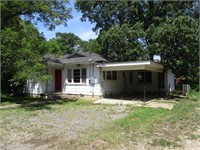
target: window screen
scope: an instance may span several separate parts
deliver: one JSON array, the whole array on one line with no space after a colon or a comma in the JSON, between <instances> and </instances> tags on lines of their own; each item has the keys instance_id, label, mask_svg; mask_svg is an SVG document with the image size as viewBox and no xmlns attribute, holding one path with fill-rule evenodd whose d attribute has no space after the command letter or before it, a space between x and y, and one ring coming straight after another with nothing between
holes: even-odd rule
<instances>
[{"instance_id":1,"label":"window screen","mask_svg":"<svg viewBox=\"0 0 200 150\"><path fill-rule=\"evenodd\" d=\"M74 83L80 83L80 69L74 69L73 74Z\"/></svg>"}]
</instances>

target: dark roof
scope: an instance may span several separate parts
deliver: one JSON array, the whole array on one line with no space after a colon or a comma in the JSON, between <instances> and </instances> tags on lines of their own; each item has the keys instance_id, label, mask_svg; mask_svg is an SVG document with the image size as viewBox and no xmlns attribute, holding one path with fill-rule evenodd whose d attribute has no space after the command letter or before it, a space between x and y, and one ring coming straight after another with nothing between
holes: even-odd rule
<instances>
[{"instance_id":1,"label":"dark roof","mask_svg":"<svg viewBox=\"0 0 200 150\"><path fill-rule=\"evenodd\" d=\"M106 59L102 57L98 54L91 52L74 52L73 54L61 56L58 58L57 59L54 55L50 54L49 54L45 56L45 60L49 63L53 63L68 64L81 64L91 62L89 61L96 62L107 62L107 60Z\"/></svg>"}]
</instances>

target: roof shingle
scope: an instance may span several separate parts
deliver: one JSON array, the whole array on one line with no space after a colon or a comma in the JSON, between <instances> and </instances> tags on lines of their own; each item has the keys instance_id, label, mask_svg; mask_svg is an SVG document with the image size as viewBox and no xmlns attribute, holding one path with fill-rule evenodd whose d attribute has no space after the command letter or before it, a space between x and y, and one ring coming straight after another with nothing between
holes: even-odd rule
<instances>
[{"instance_id":1,"label":"roof shingle","mask_svg":"<svg viewBox=\"0 0 200 150\"><path fill-rule=\"evenodd\" d=\"M69 55L59 56L61 57L57 58L54 55L50 54L49 54L45 56L45 60L49 63L53 63L70 64L77 64L81 63L79 64L87 63L92 61L93 62L107 62L107 60L106 59L102 57L98 54L91 52L74 52L73 54Z\"/></svg>"}]
</instances>

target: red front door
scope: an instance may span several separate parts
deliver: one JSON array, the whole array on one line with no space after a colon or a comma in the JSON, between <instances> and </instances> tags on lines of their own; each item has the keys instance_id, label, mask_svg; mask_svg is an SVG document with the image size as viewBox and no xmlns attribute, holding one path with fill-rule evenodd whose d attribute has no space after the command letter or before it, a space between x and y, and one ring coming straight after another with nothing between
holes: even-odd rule
<instances>
[{"instance_id":1,"label":"red front door","mask_svg":"<svg viewBox=\"0 0 200 150\"><path fill-rule=\"evenodd\" d=\"M62 86L61 81L62 79L61 70L55 70L55 90L57 91L61 91L61 84Z\"/></svg>"}]
</instances>

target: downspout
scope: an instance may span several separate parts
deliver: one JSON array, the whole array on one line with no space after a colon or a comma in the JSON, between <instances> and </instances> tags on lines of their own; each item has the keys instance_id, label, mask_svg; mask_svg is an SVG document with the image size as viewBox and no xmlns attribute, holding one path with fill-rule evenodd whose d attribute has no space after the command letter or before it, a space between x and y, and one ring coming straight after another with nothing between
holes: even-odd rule
<instances>
[{"instance_id":1,"label":"downspout","mask_svg":"<svg viewBox=\"0 0 200 150\"><path fill-rule=\"evenodd\" d=\"M92 87L92 97L94 97L94 83L95 85L94 81L95 83L94 78L94 63L91 64L92 70L92 76L93 80Z\"/></svg>"},{"instance_id":2,"label":"downspout","mask_svg":"<svg viewBox=\"0 0 200 150\"><path fill-rule=\"evenodd\" d=\"M90 64L89 65L89 74L90 78L89 83L91 87L92 98L94 96L93 83L92 84L93 80L92 82L92 76L95 76L93 75L92 74L92 59L89 59ZM94 71L93 70L93 72L94 72Z\"/></svg>"},{"instance_id":3,"label":"downspout","mask_svg":"<svg viewBox=\"0 0 200 150\"><path fill-rule=\"evenodd\" d=\"M49 98L48 97L48 79L45 83L45 99ZM48 73L48 69L46 69L46 73Z\"/></svg>"},{"instance_id":4,"label":"downspout","mask_svg":"<svg viewBox=\"0 0 200 150\"><path fill-rule=\"evenodd\" d=\"M104 97L106 93L105 89L104 88L104 81L105 83L104 79L103 70L102 71L103 62L101 62L99 66L100 70L100 76L99 77L100 79L99 84L100 82L101 93L102 97Z\"/></svg>"},{"instance_id":5,"label":"downspout","mask_svg":"<svg viewBox=\"0 0 200 150\"><path fill-rule=\"evenodd\" d=\"M100 70L99 77L99 82L101 90L101 95L102 93L102 69L103 68L99 67L99 72Z\"/></svg>"}]
</instances>

